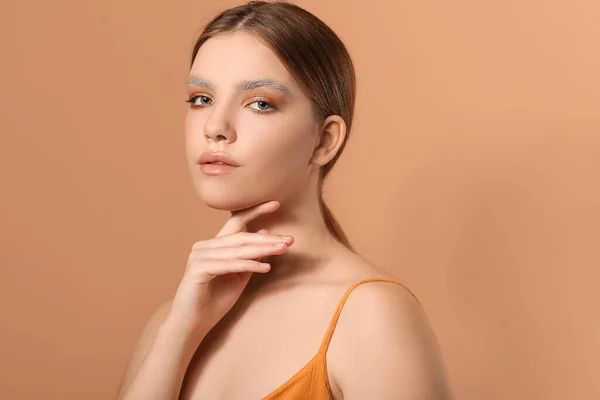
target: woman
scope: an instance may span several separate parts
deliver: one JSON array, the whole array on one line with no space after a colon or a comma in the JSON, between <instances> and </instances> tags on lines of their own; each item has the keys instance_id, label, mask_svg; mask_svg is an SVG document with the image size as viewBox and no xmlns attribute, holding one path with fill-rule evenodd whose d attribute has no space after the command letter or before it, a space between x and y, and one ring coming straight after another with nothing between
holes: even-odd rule
<instances>
[{"instance_id":1,"label":"woman","mask_svg":"<svg viewBox=\"0 0 600 400\"><path fill-rule=\"evenodd\" d=\"M422 399L448 399L450 395L436 341L418 301L401 283L385 277L380 270L356 254L322 199L321 184L342 151L350 133L355 97L355 80L352 62L342 42L324 23L305 10L288 3L267 3L258 1L226 10L210 22L194 46L188 88L190 107L185 121L186 149L193 182L202 200L210 207L232 213L216 237L197 242L192 247L185 273L174 297L157 310L146 325L130 361L119 392L118 399Z\"/></svg>"}]
</instances>

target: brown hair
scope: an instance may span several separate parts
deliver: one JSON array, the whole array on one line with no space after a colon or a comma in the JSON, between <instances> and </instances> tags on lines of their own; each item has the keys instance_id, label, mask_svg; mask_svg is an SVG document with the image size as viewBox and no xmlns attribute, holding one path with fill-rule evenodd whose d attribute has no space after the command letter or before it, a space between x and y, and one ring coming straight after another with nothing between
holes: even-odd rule
<instances>
[{"instance_id":1,"label":"brown hair","mask_svg":"<svg viewBox=\"0 0 600 400\"><path fill-rule=\"evenodd\" d=\"M331 115L339 115L346 123L346 137L339 150L332 160L321 168L319 180L319 201L322 215L328 229L336 239L350 249L354 251L340 225L324 201L322 195L323 181L336 162L345 146L349 136L353 118L356 90L356 82L354 69L349 53L340 38L323 22L311 13L292 3L282 2L250 1L249 3L231 8L221 12L208 23L194 46L191 59L192 64L201 45L212 37L221 34L243 31L256 36L273 50L312 102L314 115L319 122Z\"/></svg>"}]
</instances>

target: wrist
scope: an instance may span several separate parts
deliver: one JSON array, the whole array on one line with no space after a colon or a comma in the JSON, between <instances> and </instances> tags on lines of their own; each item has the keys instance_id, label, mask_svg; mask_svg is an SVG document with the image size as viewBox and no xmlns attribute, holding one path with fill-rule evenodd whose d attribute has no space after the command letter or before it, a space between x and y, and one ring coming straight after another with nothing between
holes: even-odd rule
<instances>
[{"instance_id":1,"label":"wrist","mask_svg":"<svg viewBox=\"0 0 600 400\"><path fill-rule=\"evenodd\" d=\"M212 327L209 327L203 324L191 323L186 318L179 318L170 314L161 325L159 329L159 335L164 336L175 337L180 338L183 342L200 343Z\"/></svg>"}]
</instances>

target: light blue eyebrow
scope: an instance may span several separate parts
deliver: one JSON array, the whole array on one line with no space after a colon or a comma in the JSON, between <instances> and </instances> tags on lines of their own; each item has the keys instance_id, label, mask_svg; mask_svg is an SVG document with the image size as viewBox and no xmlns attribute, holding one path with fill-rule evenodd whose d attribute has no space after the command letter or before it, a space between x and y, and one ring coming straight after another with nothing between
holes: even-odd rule
<instances>
[{"instance_id":1,"label":"light blue eyebrow","mask_svg":"<svg viewBox=\"0 0 600 400\"><path fill-rule=\"evenodd\" d=\"M241 82L236 85L236 90L241 91L246 91L255 89L261 87L269 87L274 89L286 95L287 95L291 92L287 87L280 83L272 80L266 79L262 79L258 80L245 80ZM215 86L210 82L200 78L191 75L188 79L188 85L206 88L213 91L217 91L216 90Z\"/></svg>"}]
</instances>

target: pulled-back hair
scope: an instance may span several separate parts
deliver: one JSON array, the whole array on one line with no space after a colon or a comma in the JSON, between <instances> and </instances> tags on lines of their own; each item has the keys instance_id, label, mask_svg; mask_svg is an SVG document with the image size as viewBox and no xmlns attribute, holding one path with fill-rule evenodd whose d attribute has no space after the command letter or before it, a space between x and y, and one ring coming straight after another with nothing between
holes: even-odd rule
<instances>
[{"instance_id":1,"label":"pulled-back hair","mask_svg":"<svg viewBox=\"0 0 600 400\"><path fill-rule=\"evenodd\" d=\"M349 53L340 38L322 21L311 13L292 3L282 2L250 1L249 3L231 8L221 12L208 23L194 46L191 59L192 65L200 47L209 39L218 35L240 31L254 35L272 49L311 101L315 118L321 122L331 115L339 115L346 123L346 138L334 158L321 168L319 178L319 202L322 215L328 229L336 239L350 249L354 251L340 225L324 201L322 191L323 181L336 162L345 146L351 130L355 103L356 87L355 71Z\"/></svg>"}]
</instances>

